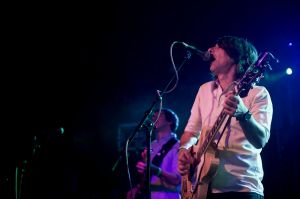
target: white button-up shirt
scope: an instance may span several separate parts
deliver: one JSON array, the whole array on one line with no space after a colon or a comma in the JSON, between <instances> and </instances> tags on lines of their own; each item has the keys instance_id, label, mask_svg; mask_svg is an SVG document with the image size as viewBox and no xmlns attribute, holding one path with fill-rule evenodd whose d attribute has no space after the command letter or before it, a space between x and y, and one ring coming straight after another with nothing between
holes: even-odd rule
<instances>
[{"instance_id":1,"label":"white button-up shirt","mask_svg":"<svg viewBox=\"0 0 300 199\"><path fill-rule=\"evenodd\" d=\"M261 182L264 173L260 154L262 149L256 149L247 139L239 123L235 118L231 118L230 125L227 125L223 134L218 144L218 153L220 161L216 175L212 178L211 187L213 193L219 193L232 191L239 192L255 192L263 196L263 186ZM191 110L191 114L184 131L194 132L196 136L200 134L203 127L212 127L219 116L223 108L223 102L225 98L225 94L216 81L211 81L204 84L200 87ZM255 120L265 128L266 138L268 141L270 134L270 130L273 111L272 101L268 92L264 86L254 86L249 92L247 96L242 99L245 105L251 112Z\"/></svg>"}]
</instances>

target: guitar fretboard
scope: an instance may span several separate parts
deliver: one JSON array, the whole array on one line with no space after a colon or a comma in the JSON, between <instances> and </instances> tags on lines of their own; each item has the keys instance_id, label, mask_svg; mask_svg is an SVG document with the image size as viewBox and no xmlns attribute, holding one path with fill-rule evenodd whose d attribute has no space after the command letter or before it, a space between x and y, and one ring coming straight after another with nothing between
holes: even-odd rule
<instances>
[{"instance_id":1,"label":"guitar fretboard","mask_svg":"<svg viewBox=\"0 0 300 199\"><path fill-rule=\"evenodd\" d=\"M197 157L201 157L207 150L208 146L211 144L220 128L226 118L227 114L222 110L221 114L219 116L214 124L212 128L205 139L200 149L197 153Z\"/></svg>"}]
</instances>

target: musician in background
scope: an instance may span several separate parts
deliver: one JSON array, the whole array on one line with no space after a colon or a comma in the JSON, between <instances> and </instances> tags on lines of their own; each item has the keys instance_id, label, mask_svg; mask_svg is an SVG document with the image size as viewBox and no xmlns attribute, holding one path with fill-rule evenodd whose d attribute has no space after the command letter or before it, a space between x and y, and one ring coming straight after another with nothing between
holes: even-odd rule
<instances>
[{"instance_id":1,"label":"musician in background","mask_svg":"<svg viewBox=\"0 0 300 199\"><path fill-rule=\"evenodd\" d=\"M190 147L195 144L197 140L205 140L204 134L213 130L204 130L214 126L222 110L230 116L228 121L216 136L212 142L216 145L215 156L219 161L216 171L212 176L209 184L206 198L221 199L253 199L264 198L264 188L261 181L264 175L261 157L261 151L268 141L270 136L270 130L273 111L272 102L269 93L265 87L261 86L254 86L239 95L235 95L234 86L234 82L239 80L245 72L248 66L256 62L258 57L256 48L247 40L239 37L231 36L224 36L219 38L214 46L207 50L211 53L212 59L210 65L210 70L215 79L200 86L190 113L189 119L180 140L180 145L178 170L183 177L190 171L189 162L194 166L199 164L200 160L191 155ZM205 160L204 163L209 162Z\"/></svg>"},{"instance_id":2,"label":"musician in background","mask_svg":"<svg viewBox=\"0 0 300 199\"><path fill-rule=\"evenodd\" d=\"M159 114L159 111L155 111L152 119L154 123L154 132L156 135L156 139L151 142L151 163L150 167L151 173L150 187L151 191L151 199L162 199L166 198L171 199L180 199L180 194L181 176L177 170L178 164L178 157L179 141L177 138L176 133L179 123L179 119L176 113L170 109L163 108ZM145 190L146 192L145 181L144 184L139 184L131 190L127 191L127 199L138 198L145 198ZM146 150L144 150L142 154L144 161L139 161L136 166L138 173L145 175L147 167L146 162Z\"/></svg>"}]
</instances>

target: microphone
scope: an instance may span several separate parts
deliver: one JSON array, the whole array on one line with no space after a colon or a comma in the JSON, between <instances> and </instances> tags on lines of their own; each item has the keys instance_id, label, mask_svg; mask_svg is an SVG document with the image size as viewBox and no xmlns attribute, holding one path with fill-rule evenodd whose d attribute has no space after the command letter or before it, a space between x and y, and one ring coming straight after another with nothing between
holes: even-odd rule
<instances>
[{"instance_id":1,"label":"microphone","mask_svg":"<svg viewBox=\"0 0 300 199\"><path fill-rule=\"evenodd\" d=\"M206 51L205 52L201 51L197 48L191 45L184 43L186 42L181 42L184 46L186 48L191 50L196 54L200 56L201 56L202 60L205 61L209 61L213 60L213 57L210 52Z\"/></svg>"}]
</instances>

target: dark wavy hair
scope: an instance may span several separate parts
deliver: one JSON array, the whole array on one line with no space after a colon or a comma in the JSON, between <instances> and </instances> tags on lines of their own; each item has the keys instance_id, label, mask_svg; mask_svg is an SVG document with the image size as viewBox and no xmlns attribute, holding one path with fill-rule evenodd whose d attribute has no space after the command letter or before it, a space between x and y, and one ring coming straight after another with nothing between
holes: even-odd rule
<instances>
[{"instance_id":1,"label":"dark wavy hair","mask_svg":"<svg viewBox=\"0 0 300 199\"><path fill-rule=\"evenodd\" d=\"M232 36L223 36L217 39L217 43L220 48L224 49L227 54L231 57L238 66L237 71L237 78L240 78L245 72L250 65L256 62L258 58L258 54L256 49L253 44L252 44L246 39L240 37Z\"/></svg>"},{"instance_id":2,"label":"dark wavy hair","mask_svg":"<svg viewBox=\"0 0 300 199\"><path fill-rule=\"evenodd\" d=\"M177 129L179 125L179 119L176 113L172 110L168 108L162 108L161 111L162 112L165 114L165 117L168 122L172 122L171 123L170 127L172 132L175 132ZM158 110L154 111L157 112L158 112Z\"/></svg>"}]
</instances>

